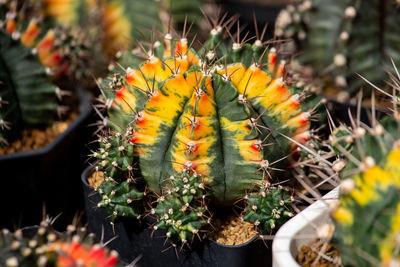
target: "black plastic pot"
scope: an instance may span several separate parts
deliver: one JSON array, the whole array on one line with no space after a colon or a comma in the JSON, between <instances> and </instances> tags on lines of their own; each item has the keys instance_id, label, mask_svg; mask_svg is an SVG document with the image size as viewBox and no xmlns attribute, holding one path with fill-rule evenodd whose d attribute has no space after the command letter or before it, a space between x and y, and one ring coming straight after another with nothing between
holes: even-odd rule
<instances>
[{"instance_id":1,"label":"black plastic pot","mask_svg":"<svg viewBox=\"0 0 400 267\"><path fill-rule=\"evenodd\" d=\"M86 147L88 133L87 124L93 110L88 96L82 88L76 86L76 92L79 103L79 115L69 126L67 130L60 135L51 143L44 147L33 150L13 153L0 156L0 209L2 213L0 217L0 227L12 228L33 225L42 220L43 207L46 206L46 213L52 216L63 213L61 217L56 221L56 226L64 227L71 222L77 211L84 208L80 182L78 178L83 168L84 155L88 154Z\"/></svg>"},{"instance_id":2,"label":"black plastic pot","mask_svg":"<svg viewBox=\"0 0 400 267\"><path fill-rule=\"evenodd\" d=\"M108 218L108 214L104 208L98 208L97 204L100 200L100 196L87 184L87 179L93 171L92 166L88 166L82 174L81 178L83 186L88 224L89 231L94 233L99 237L104 236L104 242L116 236L119 236L108 245L112 249L118 251L121 257L124 262L131 262L141 256L138 266L162 266L166 267L171 266L228 266L232 267L247 266L272 266L272 254L271 249L272 241L266 241L266 243L256 237L241 245L231 246L220 244L212 240L207 240L193 244L190 251L182 252L173 248L167 249L169 245L165 243L165 232L161 231L154 232L147 227L148 220L145 219L140 225L135 219L124 219L117 222L112 226Z\"/></svg>"}]
</instances>

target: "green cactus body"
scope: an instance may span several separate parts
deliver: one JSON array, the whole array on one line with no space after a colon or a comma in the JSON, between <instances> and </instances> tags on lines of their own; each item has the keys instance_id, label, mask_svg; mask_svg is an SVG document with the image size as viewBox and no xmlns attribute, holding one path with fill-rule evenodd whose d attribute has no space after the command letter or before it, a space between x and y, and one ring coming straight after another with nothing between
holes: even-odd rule
<instances>
[{"instance_id":1,"label":"green cactus body","mask_svg":"<svg viewBox=\"0 0 400 267\"><path fill-rule=\"evenodd\" d=\"M298 49L303 51L300 61L311 66L319 76L327 76L339 87L344 88L352 95L358 92L359 88L363 85L363 81L356 76L356 72L365 77L378 86L384 86L382 77L385 77L385 70L394 70L390 63L391 57L395 62L400 59L399 46L400 41L398 26L400 22L399 10L396 1L364 0L343 0L339 1L319 0L304 0L295 6L291 5L283 11L277 20L276 35L294 39Z\"/></svg>"},{"instance_id":2,"label":"green cactus body","mask_svg":"<svg viewBox=\"0 0 400 267\"><path fill-rule=\"evenodd\" d=\"M348 164L342 173L358 173L344 180L341 187L340 205L333 214L336 224L333 242L340 252L343 264L347 266L391 266L400 260L399 245L400 227L399 221L400 215L400 152L398 140L400 133L397 120L386 116L371 132L367 134L360 128L348 132L348 136L353 136L354 140L350 145L349 150L356 159L362 159L360 163L353 162ZM342 127L340 139L346 138L345 131ZM343 153L343 146L340 142L335 145Z\"/></svg>"},{"instance_id":3,"label":"green cactus body","mask_svg":"<svg viewBox=\"0 0 400 267\"><path fill-rule=\"evenodd\" d=\"M159 219L157 224L153 228L154 230L163 229L167 230L166 237L174 239L178 238L184 243L190 240L194 235L198 235L200 229L209 222L207 215L207 208L204 201L206 196L205 187L202 181L202 177L193 172L191 175L189 171L184 171L177 177L172 176L167 179L169 186L164 188L162 196L157 201L157 207L151 210L151 213L157 215Z\"/></svg>"},{"instance_id":4,"label":"green cactus body","mask_svg":"<svg viewBox=\"0 0 400 267\"><path fill-rule=\"evenodd\" d=\"M58 117L58 109L59 107L56 95L57 87L50 82L45 69L31 53L31 51L25 47L18 41L13 40L8 34L0 31L0 131L0 135L5 143L12 138L17 137L22 128L27 128L36 126L51 125Z\"/></svg>"},{"instance_id":5,"label":"green cactus body","mask_svg":"<svg viewBox=\"0 0 400 267\"><path fill-rule=\"evenodd\" d=\"M282 186L274 187L267 183L261 183L259 186L259 192L254 192L244 196L248 204L244 211L243 219L254 223L259 228L261 232L268 233L272 232L277 226L281 225L289 218L293 216L293 214L290 207L288 207L293 201L293 197L289 194L288 189L284 189Z\"/></svg>"},{"instance_id":6,"label":"green cactus body","mask_svg":"<svg viewBox=\"0 0 400 267\"><path fill-rule=\"evenodd\" d=\"M101 194L102 199L98 204L99 207L104 207L110 214L112 222L119 216L129 216L139 218L140 216L140 212L139 208L131 203L140 200L144 197L145 193L137 190L131 177L133 172L132 162L133 152L133 147L131 146L128 138L131 134L129 128L126 133L122 134L118 133L114 133L108 136L99 138L100 147L99 151L94 152L92 156L97 158L100 161L97 170L100 168L104 168L105 178L101 185L96 190Z\"/></svg>"}]
</instances>

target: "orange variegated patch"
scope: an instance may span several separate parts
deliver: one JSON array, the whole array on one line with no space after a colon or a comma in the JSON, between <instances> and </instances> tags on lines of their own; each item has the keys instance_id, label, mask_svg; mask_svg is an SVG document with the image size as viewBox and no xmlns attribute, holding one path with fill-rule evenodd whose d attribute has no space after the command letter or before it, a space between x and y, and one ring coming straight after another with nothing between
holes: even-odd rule
<instances>
[{"instance_id":1,"label":"orange variegated patch","mask_svg":"<svg viewBox=\"0 0 400 267\"><path fill-rule=\"evenodd\" d=\"M22 33L21 37L21 41L24 45L28 47L32 47L37 37L40 33L41 31L36 22L37 21L31 20L27 28L24 33Z\"/></svg>"}]
</instances>

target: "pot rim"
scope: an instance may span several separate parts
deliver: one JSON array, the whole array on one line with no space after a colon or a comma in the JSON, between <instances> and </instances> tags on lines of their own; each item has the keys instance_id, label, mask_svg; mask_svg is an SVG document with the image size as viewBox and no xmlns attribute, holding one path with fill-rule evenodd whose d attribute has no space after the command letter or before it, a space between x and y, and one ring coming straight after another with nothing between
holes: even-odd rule
<instances>
[{"instance_id":1,"label":"pot rim","mask_svg":"<svg viewBox=\"0 0 400 267\"><path fill-rule=\"evenodd\" d=\"M56 147L58 143L72 132L77 127L89 116L92 111L91 102L87 94L81 86L75 84L74 87L75 87L74 91L75 91L78 97L79 103L79 114L70 124L66 130L55 138L52 142L47 145L43 147L38 148L25 151L20 151L8 154L0 155L0 161L13 159L14 158L23 158L35 156L40 156L48 153Z\"/></svg>"},{"instance_id":2,"label":"pot rim","mask_svg":"<svg viewBox=\"0 0 400 267\"><path fill-rule=\"evenodd\" d=\"M279 229L274 238L272 246L273 267L301 267L296 261L293 255L292 250L292 242L296 235L309 225L315 220L324 214L327 210L330 203L337 201L339 193L339 186L332 190L322 197L322 199L317 201L299 213L294 217L288 221Z\"/></svg>"}]
</instances>

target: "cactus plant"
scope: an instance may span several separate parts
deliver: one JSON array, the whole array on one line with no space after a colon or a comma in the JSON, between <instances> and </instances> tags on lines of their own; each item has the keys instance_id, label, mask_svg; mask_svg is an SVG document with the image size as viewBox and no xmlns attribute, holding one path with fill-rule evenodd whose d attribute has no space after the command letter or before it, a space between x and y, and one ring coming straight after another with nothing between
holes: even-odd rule
<instances>
[{"instance_id":1,"label":"cactus plant","mask_svg":"<svg viewBox=\"0 0 400 267\"><path fill-rule=\"evenodd\" d=\"M32 55L31 50L23 46L20 41L13 40L10 35L0 31L0 112L0 132L1 146L7 143L18 136L22 128L30 128L36 126L50 125L58 118L63 109L58 102L57 96L61 96L63 93L58 87L51 83L45 69L34 55Z\"/></svg>"},{"instance_id":2,"label":"cactus plant","mask_svg":"<svg viewBox=\"0 0 400 267\"><path fill-rule=\"evenodd\" d=\"M92 155L100 160L96 168L106 173L103 185L120 187L127 177L139 176L144 178L148 190L159 195L151 213L158 215L158 222L153 229L167 229L172 240L186 243L199 233L200 228L211 221L206 212L210 205L229 206L252 191L257 184L263 184L263 191L257 196L264 198L257 203L263 213L280 212L280 216L270 216L268 221L259 226L261 230L269 231L282 222L284 217L291 215L287 207L291 199L290 194L278 187L273 187L269 183L279 181L272 174L279 172L279 167L285 167L295 144L288 140L304 143L309 137L309 111L303 111L301 103L304 92L285 81L286 70L283 62L277 63L276 48L269 49L260 39L251 44L238 40L230 47L224 45L222 26L217 22L210 34L210 38L199 52L192 49L184 35L179 40L166 33L163 42L157 41L152 44L144 62L136 69L128 67L121 73L113 73L109 79L103 81L103 88L111 99L106 100L113 134L105 139L105 146L113 149L101 149ZM104 206L113 214L122 215L110 205L116 193L104 195L105 191L100 187ZM124 141L120 152L115 151L117 146L108 140L122 137ZM116 199L125 206L129 202L118 195ZM246 219L256 221L259 215L249 214ZM255 196L251 195L249 205L254 206Z\"/></svg>"},{"instance_id":3,"label":"cactus plant","mask_svg":"<svg viewBox=\"0 0 400 267\"><path fill-rule=\"evenodd\" d=\"M338 143L349 137L355 140L350 143L351 152L342 152L348 155L350 162L343 172L354 173L342 181L341 188L340 205L333 214L336 223L336 227L333 242L340 250L342 261L345 266L375 266L379 265L390 266L400 260L398 239L400 234L399 220L400 216L400 179L399 175L400 157L399 140L400 134L399 121L387 116L368 133L364 128L347 129L346 134L338 138ZM335 144L342 151L346 151L343 146L339 143ZM345 127L336 133L345 131Z\"/></svg>"},{"instance_id":4,"label":"cactus plant","mask_svg":"<svg viewBox=\"0 0 400 267\"><path fill-rule=\"evenodd\" d=\"M335 223L335 231L333 237L333 244L339 249L344 266L397 266L400 261L400 245L399 241L400 233L400 171L400 124L398 112L398 98L395 93L388 95L393 103L393 114L385 117L378 122L375 118L375 113L373 109L371 127L364 126L357 120L352 119L352 127L342 125L335 129L330 139L333 149L342 157L348 160L340 159L336 164L341 166L336 170L341 172L342 179L338 204L333 207L333 216ZM391 74L393 92L398 92L397 79ZM375 98L373 93L372 97L373 103ZM393 68L397 71L396 67L393 63Z\"/></svg>"},{"instance_id":5,"label":"cactus plant","mask_svg":"<svg viewBox=\"0 0 400 267\"><path fill-rule=\"evenodd\" d=\"M57 266L61 267L74 266L100 266L104 267L123 266L120 261L117 253L114 251L109 252L103 245L95 243L95 238L93 234L88 234L85 228L78 228L73 225L69 225L66 232L62 234L55 231L52 227L51 221L43 220L39 227L27 229L18 230L13 233L6 229L2 230L0 236L0 262L1 266L9 267L24 266Z\"/></svg>"},{"instance_id":6,"label":"cactus plant","mask_svg":"<svg viewBox=\"0 0 400 267\"><path fill-rule=\"evenodd\" d=\"M44 66L48 67L52 74L57 78L65 75L73 79L78 79L82 84L94 74L101 74L101 69L97 66L104 65L106 57L101 53L101 45L95 41L97 37L96 29L87 25L91 19L87 19L86 28L80 26L76 23L56 23L57 20L51 16L47 16L45 10L50 9L58 12L61 17L68 17L71 11L64 13L57 9L66 8L66 6L56 2L52 3L47 6L43 1L35 2L25 2L19 5L17 1L7 1L0 5L0 17L6 32L12 35L13 39L21 39L22 43L36 53ZM53 4L60 7L52 7ZM97 54L95 58L91 55ZM86 17L90 17L88 13Z\"/></svg>"},{"instance_id":7,"label":"cactus plant","mask_svg":"<svg viewBox=\"0 0 400 267\"><path fill-rule=\"evenodd\" d=\"M14 0L8 0L0 4L0 17L8 33L12 34L15 39L21 38L24 44L37 52L42 63L47 67L51 68L56 77L66 74L71 78L76 79L82 84L86 85L93 76L103 76L106 72L107 65L110 60L114 60L117 51L130 50L135 40L150 37L148 29L159 28L158 18L165 15L161 10L167 5L166 1L160 3L153 1L95 0L68 0L52 1L46 0L21 2ZM171 2L172 14L178 14L176 23L183 22L182 12L189 11L189 20L198 21L198 14L197 1L190 4L177 0ZM197 9L192 9L194 4ZM140 33L139 29L144 29Z\"/></svg>"},{"instance_id":8,"label":"cactus plant","mask_svg":"<svg viewBox=\"0 0 400 267\"><path fill-rule=\"evenodd\" d=\"M289 5L277 18L275 35L287 38L294 38L296 50L301 51L300 62L311 66L319 77L328 77L331 82L352 96L359 90L363 82L356 76L357 72L378 86L384 86L385 69L394 70L389 63L391 58L396 61L400 60L399 45L399 32L397 26L400 22L399 10L396 1L362 0L353 1L349 0L341 1L317 0L300 0L296 6Z\"/></svg>"},{"instance_id":9,"label":"cactus plant","mask_svg":"<svg viewBox=\"0 0 400 267\"><path fill-rule=\"evenodd\" d=\"M98 6L100 9L102 26L104 30L103 43L104 49L109 55L113 57L117 51L126 50L132 47L133 41L142 39L145 37L150 38L150 29L160 29L160 20L165 27L170 27L172 22L176 25L180 23L183 24L187 17L191 22L198 23L200 15L199 8L201 1L164 0L160 1L140 1L112 0L103 1L99 1ZM173 17L173 22L168 20ZM168 16L169 12L173 16Z\"/></svg>"}]
</instances>

